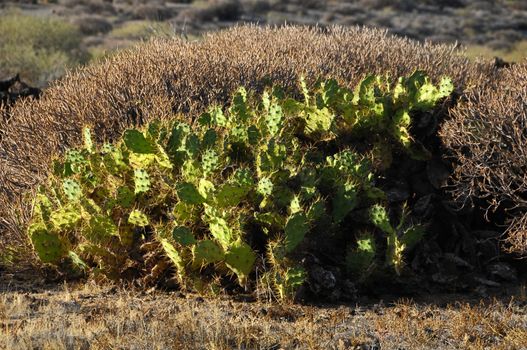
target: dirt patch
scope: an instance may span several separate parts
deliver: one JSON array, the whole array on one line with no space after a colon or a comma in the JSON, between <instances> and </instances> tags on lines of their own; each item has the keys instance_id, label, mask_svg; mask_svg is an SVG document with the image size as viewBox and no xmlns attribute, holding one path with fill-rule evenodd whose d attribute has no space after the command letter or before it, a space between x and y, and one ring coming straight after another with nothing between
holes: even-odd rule
<instances>
[{"instance_id":1,"label":"dirt patch","mask_svg":"<svg viewBox=\"0 0 527 350\"><path fill-rule=\"evenodd\" d=\"M109 287L101 288L91 284L82 286L64 285L32 292L11 290L0 293L0 348L13 349L39 348L106 349L110 348L161 349L413 349L523 349L527 341L527 321L525 289L517 290L506 297L482 300L457 295L428 297L424 300L411 300L387 298L382 301L365 301L356 305L279 305L260 300L249 302L239 302L228 298L204 299L193 294L133 291Z\"/></svg>"}]
</instances>

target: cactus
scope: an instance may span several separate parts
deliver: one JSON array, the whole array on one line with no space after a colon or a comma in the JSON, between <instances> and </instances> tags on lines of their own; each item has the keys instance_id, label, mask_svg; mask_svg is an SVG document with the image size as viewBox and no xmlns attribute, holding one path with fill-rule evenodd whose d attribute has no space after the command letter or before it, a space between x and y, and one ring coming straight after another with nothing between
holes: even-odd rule
<instances>
[{"instance_id":1,"label":"cactus","mask_svg":"<svg viewBox=\"0 0 527 350\"><path fill-rule=\"evenodd\" d=\"M151 184L150 178L146 170L142 169L134 169L134 185L135 183L134 193L135 195L148 192L150 188Z\"/></svg>"},{"instance_id":2,"label":"cactus","mask_svg":"<svg viewBox=\"0 0 527 350\"><path fill-rule=\"evenodd\" d=\"M201 161L203 172L205 176L214 172L218 166L219 160L218 156L215 150L211 149L207 149L202 155L202 159Z\"/></svg>"},{"instance_id":3,"label":"cactus","mask_svg":"<svg viewBox=\"0 0 527 350\"><path fill-rule=\"evenodd\" d=\"M193 184L189 183L179 183L176 188L177 194L180 200L188 204L194 205L201 204L205 202L205 198L200 194L197 188Z\"/></svg>"},{"instance_id":4,"label":"cactus","mask_svg":"<svg viewBox=\"0 0 527 350\"><path fill-rule=\"evenodd\" d=\"M149 220L147 215L142 212L138 210L133 210L129 215L128 219L128 223L129 223L136 226L143 227L148 226L149 224Z\"/></svg>"},{"instance_id":5,"label":"cactus","mask_svg":"<svg viewBox=\"0 0 527 350\"><path fill-rule=\"evenodd\" d=\"M383 264L401 274L405 256L424 236L424 226L411 223L404 212L397 227L392 226L384 204L386 195L377 185L391 166L394 152L406 154L416 159L423 159L427 152L412 136L412 125L417 111L428 110L453 90L450 79L444 78L437 87L420 70L392 84L388 77L370 75L365 77L353 91L332 80L319 81L312 89L303 78L300 83L301 99L290 98L280 87L265 90L260 100L252 99L252 92L241 88L234 93L228 109L213 105L194 122L184 118L152 122L143 127L127 129L117 143L97 145L88 128L81 130L84 141L80 148L67 150L64 156L56 159L47 185L42 187L34 200L34 208L28 234L36 253L43 262L113 279L121 279L123 271L135 270L135 274L154 286L167 271L175 270L180 285L202 291L218 290L227 276L236 276L239 284L248 288L252 285L257 256L265 251L262 263L268 270L265 277L272 282L278 298L292 298L308 276L302 262L307 254L319 254L314 248L321 238L341 242L347 248L345 256L335 256L352 276L362 281L375 268L385 267L378 262L385 256ZM387 245L375 243L385 235ZM363 222L365 211L371 222Z\"/></svg>"},{"instance_id":6,"label":"cactus","mask_svg":"<svg viewBox=\"0 0 527 350\"><path fill-rule=\"evenodd\" d=\"M58 234L48 231L46 227L42 224L31 224L28 229L28 233L34 248L38 256L43 263L58 264L67 255L68 251L67 245L64 241Z\"/></svg>"},{"instance_id":7,"label":"cactus","mask_svg":"<svg viewBox=\"0 0 527 350\"><path fill-rule=\"evenodd\" d=\"M119 237L118 229L111 219L111 218L100 215L90 217L88 226L82 228L83 236L90 242L96 244L108 244L112 236Z\"/></svg>"},{"instance_id":8,"label":"cactus","mask_svg":"<svg viewBox=\"0 0 527 350\"><path fill-rule=\"evenodd\" d=\"M116 204L123 208L129 208L133 205L135 198L134 190L133 192L129 187L125 186L121 186L117 188L116 195Z\"/></svg>"},{"instance_id":9,"label":"cactus","mask_svg":"<svg viewBox=\"0 0 527 350\"><path fill-rule=\"evenodd\" d=\"M172 234L172 238L178 243L184 246L189 246L194 244L197 242L194 236L189 228L184 226L178 226L173 229Z\"/></svg>"},{"instance_id":10,"label":"cactus","mask_svg":"<svg viewBox=\"0 0 527 350\"><path fill-rule=\"evenodd\" d=\"M192 253L193 259L192 264L194 269L200 268L208 264L213 264L219 262L223 260L225 256L223 249L217 244L211 240L201 240L192 246Z\"/></svg>"},{"instance_id":11,"label":"cactus","mask_svg":"<svg viewBox=\"0 0 527 350\"><path fill-rule=\"evenodd\" d=\"M59 209L52 212L50 216L50 220L54 228L61 230L71 230L80 222L81 218L80 212L76 208L72 206L68 206Z\"/></svg>"},{"instance_id":12,"label":"cactus","mask_svg":"<svg viewBox=\"0 0 527 350\"><path fill-rule=\"evenodd\" d=\"M180 282L183 282L185 275L185 269L186 265L183 258L173 245L166 239L160 239L161 246L163 250L166 255L170 260L177 268L177 275Z\"/></svg>"},{"instance_id":13,"label":"cactus","mask_svg":"<svg viewBox=\"0 0 527 350\"><path fill-rule=\"evenodd\" d=\"M308 220L306 216L302 212L297 212L289 217L286 224L284 229L285 239L285 249L287 253L292 252L303 240L306 234L309 230Z\"/></svg>"},{"instance_id":14,"label":"cactus","mask_svg":"<svg viewBox=\"0 0 527 350\"><path fill-rule=\"evenodd\" d=\"M346 267L349 273L355 276L361 276L366 275L369 271L371 267L374 262L376 251L376 246L374 236L370 233L365 232L361 234L357 239L356 244L356 248L349 247L346 256Z\"/></svg>"},{"instance_id":15,"label":"cactus","mask_svg":"<svg viewBox=\"0 0 527 350\"><path fill-rule=\"evenodd\" d=\"M228 267L236 274L239 280L240 285L246 285L249 275L253 268L254 264L256 260L256 254L248 244L239 240L231 244L225 255L225 262Z\"/></svg>"}]
</instances>

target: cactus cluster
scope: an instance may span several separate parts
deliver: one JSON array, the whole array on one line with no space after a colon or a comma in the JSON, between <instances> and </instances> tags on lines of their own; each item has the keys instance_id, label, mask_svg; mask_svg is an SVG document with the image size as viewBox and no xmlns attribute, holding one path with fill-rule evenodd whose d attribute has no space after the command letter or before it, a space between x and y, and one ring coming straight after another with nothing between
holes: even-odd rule
<instances>
[{"instance_id":1,"label":"cactus cluster","mask_svg":"<svg viewBox=\"0 0 527 350\"><path fill-rule=\"evenodd\" d=\"M415 145L410 133L413 112L430 109L453 90L449 79L444 79L437 88L423 73L419 72L394 82L380 76L368 76L352 91L331 80L319 82L310 90L304 80L300 82L303 99L290 98L278 87L266 90L259 99L242 88L235 92L228 108L212 107L193 122L176 117L172 121L154 122L140 129L127 130L116 144L95 145L88 128L83 131L84 144L56 160L48 183L42 186L34 201L34 211L28 233L36 253L43 263L111 279L136 278L155 284L164 276L174 277L181 286L204 292L215 292L227 280L249 289L256 285L256 267L261 264L258 277L271 284L279 298L291 298L309 275L301 261L316 240L335 235L344 236L347 247L345 256L337 257L350 274L358 279L366 277L373 268L391 266L401 274L404 253L418 242L424 234L423 226L407 223L404 212L398 226L392 227L383 190L376 187L377 179L390 164L391 152L407 152L410 157L426 157L425 147ZM377 250L385 245L385 257ZM357 220L356 230L349 224ZM376 244L383 239L387 244Z\"/></svg>"}]
</instances>

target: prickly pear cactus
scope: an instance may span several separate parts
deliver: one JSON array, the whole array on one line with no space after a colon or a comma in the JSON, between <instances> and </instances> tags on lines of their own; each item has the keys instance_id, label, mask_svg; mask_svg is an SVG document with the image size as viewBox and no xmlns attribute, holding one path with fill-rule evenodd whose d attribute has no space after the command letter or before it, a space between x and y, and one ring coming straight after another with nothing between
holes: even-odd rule
<instances>
[{"instance_id":1,"label":"prickly pear cactus","mask_svg":"<svg viewBox=\"0 0 527 350\"><path fill-rule=\"evenodd\" d=\"M181 287L203 291L216 291L226 284L238 284L248 290L258 285L256 271L267 271L262 278L271 283L277 298L292 298L308 278L309 272L302 262L307 254L316 255L320 240L346 243L345 255L334 257L351 276L361 281L375 268L393 268L398 274L404 272L404 254L417 245L425 233L424 226L410 224L405 214L397 227L392 226L384 192L376 182L391 165L392 152L406 152L409 157L426 158L426 148L417 145L410 132L415 112L429 110L451 93L453 86L447 77L435 86L422 71L412 75L393 82L386 77L368 76L353 90L342 86L335 80L321 81L310 88L304 79L300 83L301 99L290 98L280 87L267 88L259 98L243 88L237 89L227 109L216 105L198 117L195 123L175 116L174 120L153 122L141 128L125 130L121 140L113 144L98 145L87 127L83 132L79 148L69 150L53 164L53 172L34 200L34 211L28 235L41 262L59 267L75 266L86 274L101 274L111 279L138 278L151 285L173 276ZM365 211L370 222L357 221ZM384 254L378 253L379 247L386 247Z\"/></svg>"}]
</instances>

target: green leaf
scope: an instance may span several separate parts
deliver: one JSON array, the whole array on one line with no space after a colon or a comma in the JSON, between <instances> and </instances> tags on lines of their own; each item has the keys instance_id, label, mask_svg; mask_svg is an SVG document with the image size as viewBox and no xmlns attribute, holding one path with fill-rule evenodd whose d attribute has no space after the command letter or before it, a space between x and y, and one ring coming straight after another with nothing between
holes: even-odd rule
<instances>
[{"instance_id":1,"label":"green leaf","mask_svg":"<svg viewBox=\"0 0 527 350\"><path fill-rule=\"evenodd\" d=\"M177 275L181 283L185 275L185 262L181 255L171 243L166 239L160 239L161 245L165 253L172 263L176 266L177 270Z\"/></svg>"},{"instance_id":2,"label":"green leaf","mask_svg":"<svg viewBox=\"0 0 527 350\"><path fill-rule=\"evenodd\" d=\"M173 229L172 234L173 239L178 243L185 246L188 246L196 243L196 240L194 236L189 228L184 226L178 226Z\"/></svg>"},{"instance_id":3,"label":"green leaf","mask_svg":"<svg viewBox=\"0 0 527 350\"><path fill-rule=\"evenodd\" d=\"M83 127L83 133L84 147L89 153L93 153L94 149L94 145L92 140L91 133L89 128L85 127L84 129Z\"/></svg>"},{"instance_id":4,"label":"green leaf","mask_svg":"<svg viewBox=\"0 0 527 350\"><path fill-rule=\"evenodd\" d=\"M380 229L386 233L395 235L396 234L395 230L391 224L389 220L388 214L386 210L382 205L376 204L370 208L369 215L370 213L370 219L373 224Z\"/></svg>"},{"instance_id":5,"label":"green leaf","mask_svg":"<svg viewBox=\"0 0 527 350\"><path fill-rule=\"evenodd\" d=\"M309 226L307 217L303 213L299 212L290 216L287 222L284 230L285 234L285 248L288 253L292 252L303 240L306 234L309 230Z\"/></svg>"},{"instance_id":6,"label":"green leaf","mask_svg":"<svg viewBox=\"0 0 527 350\"><path fill-rule=\"evenodd\" d=\"M149 220L146 214L145 214L138 210L133 210L130 214L127 222L135 226L144 227L149 225Z\"/></svg>"},{"instance_id":7,"label":"green leaf","mask_svg":"<svg viewBox=\"0 0 527 350\"><path fill-rule=\"evenodd\" d=\"M79 183L72 179L65 179L62 184L63 190L67 198L71 201L79 201L82 196L82 189Z\"/></svg>"},{"instance_id":8,"label":"green leaf","mask_svg":"<svg viewBox=\"0 0 527 350\"><path fill-rule=\"evenodd\" d=\"M178 183L176 187L177 194L180 200L188 204L192 204L194 205L201 204L205 202L205 198L200 194L198 190L193 184L189 183Z\"/></svg>"},{"instance_id":9,"label":"green leaf","mask_svg":"<svg viewBox=\"0 0 527 350\"><path fill-rule=\"evenodd\" d=\"M225 255L225 263L238 277L240 285L246 285L248 277L252 270L256 259L256 253L252 249L247 243L241 241L237 241L231 246Z\"/></svg>"},{"instance_id":10,"label":"green leaf","mask_svg":"<svg viewBox=\"0 0 527 350\"><path fill-rule=\"evenodd\" d=\"M409 250L413 248L416 244L420 242L426 233L426 230L424 226L420 225L416 225L409 228L404 232L401 238L401 243L404 244L406 250Z\"/></svg>"},{"instance_id":11,"label":"green leaf","mask_svg":"<svg viewBox=\"0 0 527 350\"><path fill-rule=\"evenodd\" d=\"M134 192L137 196L137 194L145 193L149 191L151 187L151 182L150 177L146 170L142 169L134 169L134 179L135 187Z\"/></svg>"},{"instance_id":12,"label":"green leaf","mask_svg":"<svg viewBox=\"0 0 527 350\"><path fill-rule=\"evenodd\" d=\"M123 136L124 142L127 148L131 151L138 154L156 154L157 148L153 144L146 139L144 135L139 131L134 129L130 129L125 131Z\"/></svg>"},{"instance_id":13,"label":"green leaf","mask_svg":"<svg viewBox=\"0 0 527 350\"><path fill-rule=\"evenodd\" d=\"M376 252L376 247L374 238L372 234L368 233L361 235L357 240L357 247L354 249L348 249L346 256L346 267L348 272L356 276L361 276L365 275L368 271L370 266L373 264Z\"/></svg>"},{"instance_id":14,"label":"green leaf","mask_svg":"<svg viewBox=\"0 0 527 350\"><path fill-rule=\"evenodd\" d=\"M28 233L34 248L40 260L44 263L48 263L57 265L68 253L67 244L58 234L48 231L44 224L32 224L28 229Z\"/></svg>"},{"instance_id":15,"label":"green leaf","mask_svg":"<svg viewBox=\"0 0 527 350\"><path fill-rule=\"evenodd\" d=\"M53 226L54 227L60 230L68 230L72 229L80 222L81 218L80 211L73 207L67 206L69 207L63 207L51 213L50 220Z\"/></svg>"},{"instance_id":16,"label":"green leaf","mask_svg":"<svg viewBox=\"0 0 527 350\"><path fill-rule=\"evenodd\" d=\"M219 262L223 260L225 255L221 247L214 242L210 240L202 240L192 247L193 263L193 268L200 268L205 265L209 264L213 264Z\"/></svg>"}]
</instances>

